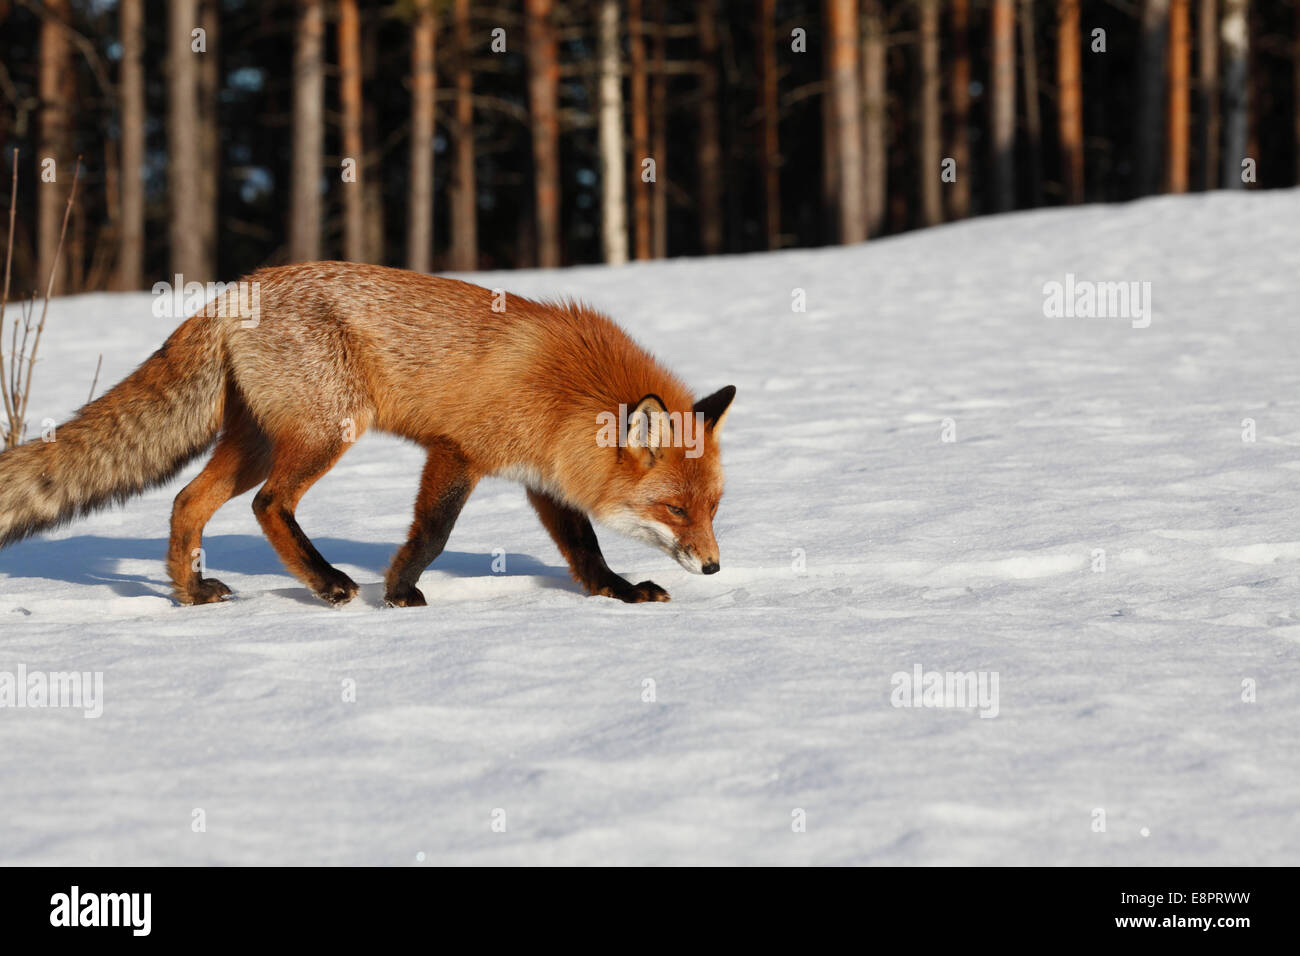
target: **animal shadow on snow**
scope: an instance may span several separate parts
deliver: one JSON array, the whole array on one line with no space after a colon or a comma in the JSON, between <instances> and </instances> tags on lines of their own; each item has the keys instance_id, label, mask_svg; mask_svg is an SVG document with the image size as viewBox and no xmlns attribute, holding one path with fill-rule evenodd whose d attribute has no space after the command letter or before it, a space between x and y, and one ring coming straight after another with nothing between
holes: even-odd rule
<instances>
[{"instance_id":1,"label":"animal shadow on snow","mask_svg":"<svg viewBox=\"0 0 1300 956\"><path fill-rule=\"evenodd\" d=\"M41 578L83 585L108 585L119 597L170 596L171 590L164 566L167 541L159 538L125 538L88 535L56 539L32 538L0 551L0 575L16 578ZM295 582L296 588L276 591L312 604L322 604L311 592L292 579L267 541L260 536L231 534L204 537L206 575L220 578L227 574L278 575ZM537 576L541 586L574 589L566 569L547 565L528 555L506 554L506 573L496 575L491 569L493 558L490 554L444 551L434 562L429 570L464 578L516 576ZM312 540L328 561L334 565L364 569L380 580L399 544L364 542L321 536ZM152 565L148 573L138 574L121 571L122 562L144 560Z\"/></svg>"}]
</instances>

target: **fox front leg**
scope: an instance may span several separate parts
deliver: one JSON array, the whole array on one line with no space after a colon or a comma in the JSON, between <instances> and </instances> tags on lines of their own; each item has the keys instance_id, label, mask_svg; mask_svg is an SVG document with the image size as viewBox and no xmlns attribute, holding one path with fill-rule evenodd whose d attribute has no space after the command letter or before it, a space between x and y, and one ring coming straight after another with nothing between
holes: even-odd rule
<instances>
[{"instance_id":1,"label":"fox front leg","mask_svg":"<svg viewBox=\"0 0 1300 956\"><path fill-rule=\"evenodd\" d=\"M668 592L650 580L635 585L613 572L603 558L594 530L586 515L559 502L544 493L529 489L528 496L539 517L569 564L573 577L591 594L612 597L628 603L663 602L670 600Z\"/></svg>"},{"instance_id":2,"label":"fox front leg","mask_svg":"<svg viewBox=\"0 0 1300 956\"><path fill-rule=\"evenodd\" d=\"M435 442L430 445L408 540L395 556L386 576L385 600L389 607L423 607L428 603L416 584L422 573L442 551L458 516L478 479L457 446L450 442Z\"/></svg>"}]
</instances>

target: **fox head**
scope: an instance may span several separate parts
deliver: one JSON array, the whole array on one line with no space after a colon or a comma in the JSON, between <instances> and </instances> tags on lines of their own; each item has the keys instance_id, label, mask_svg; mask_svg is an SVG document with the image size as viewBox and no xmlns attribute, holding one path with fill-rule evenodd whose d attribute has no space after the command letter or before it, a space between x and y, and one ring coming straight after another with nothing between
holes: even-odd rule
<instances>
[{"instance_id":1,"label":"fox head","mask_svg":"<svg viewBox=\"0 0 1300 956\"><path fill-rule=\"evenodd\" d=\"M720 570L720 556L712 525L724 487L719 440L724 421L735 394L735 386L728 386L694 404L690 412L669 411L659 395L645 395L626 416L626 441L616 448L617 476L594 515L613 529L665 551L692 573L711 574Z\"/></svg>"}]
</instances>

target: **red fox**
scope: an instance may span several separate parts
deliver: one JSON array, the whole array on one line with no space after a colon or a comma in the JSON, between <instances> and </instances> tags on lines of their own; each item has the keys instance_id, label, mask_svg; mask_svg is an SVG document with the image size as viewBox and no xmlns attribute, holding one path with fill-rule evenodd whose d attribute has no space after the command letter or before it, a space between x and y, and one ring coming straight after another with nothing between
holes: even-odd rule
<instances>
[{"instance_id":1,"label":"red fox","mask_svg":"<svg viewBox=\"0 0 1300 956\"><path fill-rule=\"evenodd\" d=\"M136 371L56 430L54 442L34 441L0 454L0 547L163 483L216 441L211 461L174 499L167 562L176 601L205 604L229 597L230 588L196 570L203 528L223 503L261 484L252 506L260 526L289 571L330 604L347 603L359 586L319 554L295 520L295 508L307 490L336 463L352 441L371 428L409 438L428 450L409 535L385 575L385 599L389 606L424 606L417 579L441 552L460 511L480 478L494 474L517 480L585 591L631 602L668 601L668 593L650 580L633 585L607 567L589 518L666 551L691 572L710 574L720 569L712 523L724 488L718 438L736 390L731 385L695 402L685 385L606 317L581 305L506 298L488 289L455 280L371 265L320 262L259 270L245 279L255 294L236 296L234 286L187 320Z\"/></svg>"}]
</instances>

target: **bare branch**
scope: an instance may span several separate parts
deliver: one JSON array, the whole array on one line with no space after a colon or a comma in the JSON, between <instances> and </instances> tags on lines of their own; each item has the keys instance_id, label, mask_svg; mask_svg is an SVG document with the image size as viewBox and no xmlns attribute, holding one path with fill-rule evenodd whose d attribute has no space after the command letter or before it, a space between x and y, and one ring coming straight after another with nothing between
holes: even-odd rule
<instances>
[{"instance_id":1,"label":"bare branch","mask_svg":"<svg viewBox=\"0 0 1300 956\"><path fill-rule=\"evenodd\" d=\"M94 399L94 395L97 385L100 372L102 369L102 353L100 353L98 358L97 365L87 401L87 405Z\"/></svg>"},{"instance_id":2,"label":"bare branch","mask_svg":"<svg viewBox=\"0 0 1300 956\"><path fill-rule=\"evenodd\" d=\"M65 210L59 239L49 274L41 316L28 360L23 393L18 413L21 418L25 418L29 400L32 374L46 320L49 302L52 295L56 276L69 220L75 197L82 157L78 155L74 172L74 177Z\"/></svg>"},{"instance_id":3,"label":"bare branch","mask_svg":"<svg viewBox=\"0 0 1300 956\"><path fill-rule=\"evenodd\" d=\"M18 148L13 149L13 166L11 194L3 292L0 296L0 390L4 395L4 407L9 424L6 445L10 444L8 439L13 433L15 417L9 393L9 388L4 376L3 345L4 316L10 287L13 239L15 227L18 163ZM17 328L15 324L15 343Z\"/></svg>"}]
</instances>

